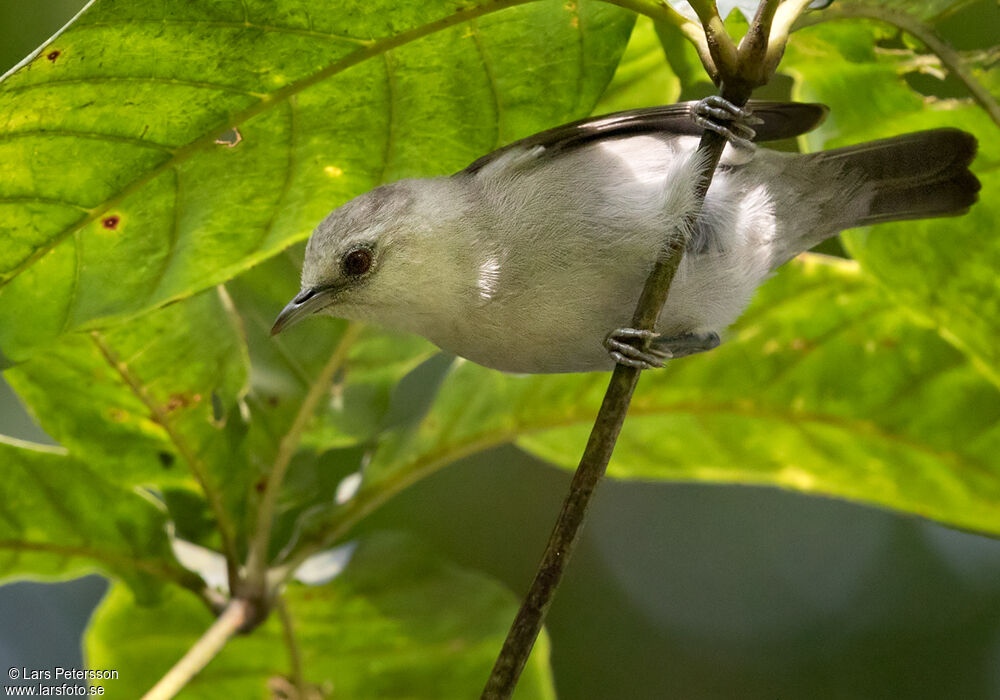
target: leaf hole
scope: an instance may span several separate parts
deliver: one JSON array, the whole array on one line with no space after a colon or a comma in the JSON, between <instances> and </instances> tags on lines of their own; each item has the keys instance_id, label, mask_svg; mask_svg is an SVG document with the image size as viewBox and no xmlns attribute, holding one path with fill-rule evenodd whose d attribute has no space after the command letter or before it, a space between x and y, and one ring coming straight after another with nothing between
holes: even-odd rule
<instances>
[{"instance_id":1,"label":"leaf hole","mask_svg":"<svg viewBox=\"0 0 1000 700\"><path fill-rule=\"evenodd\" d=\"M223 145L229 148L232 148L239 144L242 140L242 136L239 130L235 127L224 132L215 139L214 144Z\"/></svg>"},{"instance_id":2,"label":"leaf hole","mask_svg":"<svg viewBox=\"0 0 1000 700\"><path fill-rule=\"evenodd\" d=\"M159 451L157 454L159 460L161 464L164 469L168 469L172 468L175 462L175 457L173 454L163 451Z\"/></svg>"}]
</instances>

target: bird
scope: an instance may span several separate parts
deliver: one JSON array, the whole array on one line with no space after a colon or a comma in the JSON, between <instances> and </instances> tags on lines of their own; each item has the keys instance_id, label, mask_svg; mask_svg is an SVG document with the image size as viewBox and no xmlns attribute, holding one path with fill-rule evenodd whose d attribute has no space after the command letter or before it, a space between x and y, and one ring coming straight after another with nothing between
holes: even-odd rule
<instances>
[{"instance_id":1,"label":"bird","mask_svg":"<svg viewBox=\"0 0 1000 700\"><path fill-rule=\"evenodd\" d=\"M758 147L755 143L797 136L815 128L829 112L823 104L751 101L745 109L716 98L631 110L577 121L521 139L483 156L453 175L401 180L376 187L336 208L317 225L306 246L299 292L277 316L272 335L313 314L331 315L422 335L444 350L491 369L522 374L606 371L621 363L645 370L682 357L713 349L750 302L756 289L785 262L845 229L878 223L965 214L976 201L980 184L969 168L978 148L974 136L955 128L941 128L813 153L789 153ZM682 244L685 251L653 330L628 327L643 285L665 247ZM698 142L705 128L724 134L728 142L697 217Z\"/></svg>"}]
</instances>

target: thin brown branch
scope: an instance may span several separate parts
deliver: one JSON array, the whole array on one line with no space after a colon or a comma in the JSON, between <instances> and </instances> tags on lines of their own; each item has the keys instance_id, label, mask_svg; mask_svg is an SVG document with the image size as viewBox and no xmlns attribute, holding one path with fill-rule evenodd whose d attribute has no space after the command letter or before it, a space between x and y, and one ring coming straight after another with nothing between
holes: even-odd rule
<instances>
[{"instance_id":1,"label":"thin brown branch","mask_svg":"<svg viewBox=\"0 0 1000 700\"><path fill-rule=\"evenodd\" d=\"M482 700L506 700L510 698L535 642L579 536L593 493L605 472L626 416L640 373L636 368L616 365L585 449L534 579L509 631L482 695ZM760 65L766 52L773 17L779 0L763 0L746 44L746 52L728 62L717 51L725 42L717 40L713 50L716 66L720 72L722 97L739 106L746 104L753 89L766 82L770 76ZM633 327L653 330L687 245L686 234L671 237L646 282L633 316ZM706 130L693 157L702 165L695 184L696 204L688 214L682 232L692 230L698 219L707 192L726 143L725 137ZM711 24L719 20L714 2L692 3L705 25L710 47L713 43ZM744 63L749 60L759 61L757 66ZM733 45L727 33L725 41Z\"/></svg>"},{"instance_id":2,"label":"thin brown branch","mask_svg":"<svg viewBox=\"0 0 1000 700\"><path fill-rule=\"evenodd\" d=\"M616 365L585 449L534 579L511 627L482 695L482 700L505 700L510 698L539 633L567 564L577 542L591 498L606 469L626 416L630 402L639 378L640 370L622 365ZM667 292L682 258L685 239L679 240L666 249L646 282L632 324L637 328L652 328L659 312L666 300ZM699 175L699 202L703 201L725 143L724 138L708 131L703 137L696 155L705 164ZM697 218L698 211L692 212L692 220Z\"/></svg>"}]
</instances>

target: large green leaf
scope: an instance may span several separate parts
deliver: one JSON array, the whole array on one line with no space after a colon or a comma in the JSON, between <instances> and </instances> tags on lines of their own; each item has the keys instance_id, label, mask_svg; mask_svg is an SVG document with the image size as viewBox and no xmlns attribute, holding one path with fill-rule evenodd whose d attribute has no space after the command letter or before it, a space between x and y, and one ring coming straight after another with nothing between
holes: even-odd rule
<instances>
[{"instance_id":1,"label":"large green leaf","mask_svg":"<svg viewBox=\"0 0 1000 700\"><path fill-rule=\"evenodd\" d=\"M391 535L377 535L360 542L344 572L323 586L290 585L284 594L299 648L303 676L307 684L325 689L325 697L360 698L461 699L478 696L517 604L511 595L492 580L442 562L410 540ZM196 597L176 587L158 608L136 608L128 592L115 587L95 614L86 639L86 656L90 668L118 668L121 678L103 683L109 698L138 698L187 650L212 622L212 617ZM217 658L182 691L180 698L273 698L267 687L287 686L289 664L280 623L275 616L250 636L234 638ZM517 698L555 698L548 663L548 640L540 638L518 689Z\"/></svg>"},{"instance_id":2,"label":"large green leaf","mask_svg":"<svg viewBox=\"0 0 1000 700\"><path fill-rule=\"evenodd\" d=\"M0 464L4 465L0 485L0 570L2 579L23 577L69 578L95 571L116 575L128 582L144 602L149 602L163 578L198 590L199 578L182 568L174 559L165 530L165 515L153 503L58 449L43 447L2 438L0 442Z\"/></svg>"},{"instance_id":3,"label":"large green leaf","mask_svg":"<svg viewBox=\"0 0 1000 700\"><path fill-rule=\"evenodd\" d=\"M114 475L116 482L127 484L191 482L182 462L186 455L205 461L230 447L223 439L227 417L240 421L236 400L245 390L248 361L236 321L216 290L210 290L182 303L175 304L108 331L68 334L58 344L5 372L5 377L26 403L32 414L49 435L76 455L87 458Z\"/></svg>"},{"instance_id":4,"label":"large green leaf","mask_svg":"<svg viewBox=\"0 0 1000 700\"><path fill-rule=\"evenodd\" d=\"M851 262L805 255L768 283L720 349L671 363L666 370L644 373L608 472L621 478L670 479L770 484L806 492L840 496L915 513L965 528L1000 534L1000 393L961 352L918 324ZM575 467L607 383L607 374L511 377L464 362L447 378L433 409L417 432L385 444L367 472L361 492L327 523L335 535L397 490L457 458L510 441L567 468Z\"/></svg>"},{"instance_id":5,"label":"large green leaf","mask_svg":"<svg viewBox=\"0 0 1000 700\"><path fill-rule=\"evenodd\" d=\"M216 518L225 511L236 524L246 515L243 508L254 474L249 467L244 438L246 428L240 405L247 380L248 365L245 345L228 299L211 289L181 303L176 303L109 330L67 334L49 348L4 373L44 429L75 456L86 460L101 476L124 486L138 484L194 488L209 498ZM234 536L239 524L228 526Z\"/></svg>"},{"instance_id":6,"label":"large green leaf","mask_svg":"<svg viewBox=\"0 0 1000 700\"><path fill-rule=\"evenodd\" d=\"M15 360L62 332L130 315L216 284L302 238L337 204L382 182L409 176L448 173L507 141L588 113L606 84L631 29L632 14L594 0L533 2L514 8L525 0L436 0L418 3L366 2L305 3L300 0L181 2L95 0L68 28L0 82L0 286L0 349Z\"/></svg>"},{"instance_id":7,"label":"large green leaf","mask_svg":"<svg viewBox=\"0 0 1000 700\"><path fill-rule=\"evenodd\" d=\"M914 50L902 48L879 52L875 41L894 35L894 28L862 19L812 26L794 35L781 68L800 79L795 90L800 99L823 101L831 106L830 119L809 139L814 148L838 146L923 129L952 126L968 130L978 137L981 149L973 167L984 185L979 202L968 215L958 218L902 222L844 234L845 246L864 268L883 283L885 291L917 317L972 357L981 372L1000 387L1000 238L996 234L996 222L1000 216L1000 143L998 126L970 97L941 99L919 93L903 79L934 56L918 56ZM1000 10L993 8L994 38L1000 30ZM995 66L990 73L1000 75L1000 67ZM836 61L837 71L829 68Z\"/></svg>"},{"instance_id":8,"label":"large green leaf","mask_svg":"<svg viewBox=\"0 0 1000 700\"><path fill-rule=\"evenodd\" d=\"M594 110L594 114L604 114L621 110L668 104L676 102L680 91L679 81L665 60L664 50L653 22L649 17L639 16L636 21L628 44L612 80L607 87Z\"/></svg>"}]
</instances>

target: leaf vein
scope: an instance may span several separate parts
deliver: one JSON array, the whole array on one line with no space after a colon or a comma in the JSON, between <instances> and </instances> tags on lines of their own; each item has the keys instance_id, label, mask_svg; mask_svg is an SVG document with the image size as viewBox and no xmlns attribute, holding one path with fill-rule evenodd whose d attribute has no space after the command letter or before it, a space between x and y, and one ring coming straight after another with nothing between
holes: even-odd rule
<instances>
[{"instance_id":1,"label":"leaf vein","mask_svg":"<svg viewBox=\"0 0 1000 700\"><path fill-rule=\"evenodd\" d=\"M139 19L126 20L129 25L146 25L150 24L170 26L189 27L199 27L244 30L251 30L316 38L327 40L333 40L363 46L371 45L372 40L360 38L342 34L278 25L254 23L247 20L243 22L219 20L184 20L166 18L145 20ZM99 27L121 27L121 22L86 22L80 28Z\"/></svg>"},{"instance_id":2,"label":"leaf vein","mask_svg":"<svg viewBox=\"0 0 1000 700\"><path fill-rule=\"evenodd\" d=\"M481 59L490 89L494 114L494 126L493 151L501 146L501 130L500 126L501 116L500 96L493 67L483 44L480 29L475 19L469 21L471 32L471 37Z\"/></svg>"},{"instance_id":3,"label":"leaf vein","mask_svg":"<svg viewBox=\"0 0 1000 700\"><path fill-rule=\"evenodd\" d=\"M58 198L30 195L16 196L0 196L0 203L12 203L16 204L27 203L35 203L61 205L74 208L84 212L89 212L92 210L85 205Z\"/></svg>"},{"instance_id":4,"label":"leaf vein","mask_svg":"<svg viewBox=\"0 0 1000 700\"><path fill-rule=\"evenodd\" d=\"M151 76L83 76L76 78L68 78L4 87L0 89L0 93L16 94L56 85L83 85L123 83L141 83L160 84L207 89L240 94L260 99L266 98L269 93L260 93L233 86L207 81L199 81Z\"/></svg>"},{"instance_id":5,"label":"leaf vein","mask_svg":"<svg viewBox=\"0 0 1000 700\"><path fill-rule=\"evenodd\" d=\"M61 128L59 129L37 129L0 133L0 142L9 141L32 136L60 136L113 143L119 143L150 148L169 153L173 153L175 147L170 145L138 138L95 132L77 131Z\"/></svg>"}]
</instances>

